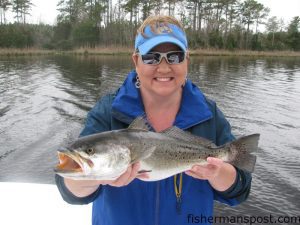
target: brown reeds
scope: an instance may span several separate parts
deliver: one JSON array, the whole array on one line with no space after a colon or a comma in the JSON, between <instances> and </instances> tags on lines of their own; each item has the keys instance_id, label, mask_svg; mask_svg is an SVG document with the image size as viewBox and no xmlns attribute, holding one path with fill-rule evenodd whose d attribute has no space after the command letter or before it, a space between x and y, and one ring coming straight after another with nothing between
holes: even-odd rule
<instances>
[{"instance_id":1,"label":"brown reeds","mask_svg":"<svg viewBox=\"0 0 300 225\"><path fill-rule=\"evenodd\" d=\"M18 56L51 55L58 54L91 55L130 55L134 52L132 47L112 46L97 46L99 47L91 48L85 47L77 48L73 50L66 51L54 50L46 50L35 48L27 48L23 49L11 48L4 48L0 49L0 55L9 56ZM197 56L251 56L256 57L254 56L261 57L300 57L300 52L290 51L262 51L240 50L236 50L232 51L228 50L212 49L190 49L190 55Z\"/></svg>"}]
</instances>

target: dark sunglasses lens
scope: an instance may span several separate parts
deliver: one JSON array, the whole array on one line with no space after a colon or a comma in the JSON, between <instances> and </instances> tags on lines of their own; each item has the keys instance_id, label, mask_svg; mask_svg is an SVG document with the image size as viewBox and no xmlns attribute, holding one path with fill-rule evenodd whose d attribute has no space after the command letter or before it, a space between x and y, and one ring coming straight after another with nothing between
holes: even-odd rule
<instances>
[{"instance_id":1,"label":"dark sunglasses lens","mask_svg":"<svg viewBox=\"0 0 300 225\"><path fill-rule=\"evenodd\" d=\"M183 52L171 52L167 54L167 58L169 63L172 64L178 64L184 61L185 55L185 53Z\"/></svg>"},{"instance_id":2,"label":"dark sunglasses lens","mask_svg":"<svg viewBox=\"0 0 300 225\"><path fill-rule=\"evenodd\" d=\"M160 55L156 53L147 53L149 54L142 55L142 61L146 64L158 64L160 60Z\"/></svg>"}]
</instances>

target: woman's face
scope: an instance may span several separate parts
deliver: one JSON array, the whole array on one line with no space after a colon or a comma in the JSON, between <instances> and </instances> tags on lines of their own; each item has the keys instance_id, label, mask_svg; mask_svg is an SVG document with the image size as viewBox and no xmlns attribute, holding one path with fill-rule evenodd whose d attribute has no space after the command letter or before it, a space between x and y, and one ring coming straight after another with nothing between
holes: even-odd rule
<instances>
[{"instance_id":1,"label":"woman's face","mask_svg":"<svg viewBox=\"0 0 300 225\"><path fill-rule=\"evenodd\" d=\"M140 87L142 93L149 95L161 97L166 97L171 96L175 94L181 93L182 85L184 85L187 73L188 63L187 57L182 63L171 65L166 62L165 57L161 60L160 64L156 65L148 65L143 63L140 55L136 54L133 54L133 59L136 69L136 71L139 77L141 86ZM165 43L157 46L152 49L151 52L159 52L163 53L171 51L180 51L181 49L176 45L169 43Z\"/></svg>"}]
</instances>

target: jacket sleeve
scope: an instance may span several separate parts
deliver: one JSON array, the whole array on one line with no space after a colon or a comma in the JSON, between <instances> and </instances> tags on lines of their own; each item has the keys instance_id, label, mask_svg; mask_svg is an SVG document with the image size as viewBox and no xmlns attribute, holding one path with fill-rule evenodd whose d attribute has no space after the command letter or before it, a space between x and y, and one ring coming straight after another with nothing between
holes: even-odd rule
<instances>
[{"instance_id":1,"label":"jacket sleeve","mask_svg":"<svg viewBox=\"0 0 300 225\"><path fill-rule=\"evenodd\" d=\"M252 178L251 173L247 172L236 167L237 175L234 184L230 188L225 191L221 192L215 190L214 192L215 196L215 200L231 205L236 205L244 201L248 198L250 191ZM231 132L231 127L229 123L225 118L222 112L216 107L215 114L216 123L217 139L217 145L222 145L226 143L235 139Z\"/></svg>"},{"instance_id":2,"label":"jacket sleeve","mask_svg":"<svg viewBox=\"0 0 300 225\"><path fill-rule=\"evenodd\" d=\"M111 128L110 124L111 120L110 112L111 108L111 104L112 96L108 95L99 100L93 108L89 112L86 119L85 126L79 136L83 136L91 134L110 130ZM74 195L69 191L65 185L64 180L61 176L55 174L55 181L59 191L61 194L63 199L67 202L71 204L87 204L93 201L100 194L101 190L101 185L97 191L93 193L89 196L81 198Z\"/></svg>"},{"instance_id":3,"label":"jacket sleeve","mask_svg":"<svg viewBox=\"0 0 300 225\"><path fill-rule=\"evenodd\" d=\"M84 127L80 134L80 136L84 136L92 134L111 130L111 104L113 97L112 95L107 95L100 99L92 109L88 112Z\"/></svg>"},{"instance_id":4,"label":"jacket sleeve","mask_svg":"<svg viewBox=\"0 0 300 225\"><path fill-rule=\"evenodd\" d=\"M65 185L64 180L64 178L58 175L55 175L55 181L59 191L64 201L65 201L70 204L77 205L81 205L88 204L94 201L100 193L101 191L101 186L93 193L91 195L84 197L78 197L71 193Z\"/></svg>"}]
</instances>

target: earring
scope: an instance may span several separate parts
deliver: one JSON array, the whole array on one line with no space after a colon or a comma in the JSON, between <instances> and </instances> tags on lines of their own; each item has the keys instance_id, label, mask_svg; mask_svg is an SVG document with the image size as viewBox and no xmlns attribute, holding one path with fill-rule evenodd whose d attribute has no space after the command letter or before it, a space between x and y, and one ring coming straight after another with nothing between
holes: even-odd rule
<instances>
[{"instance_id":1,"label":"earring","mask_svg":"<svg viewBox=\"0 0 300 225\"><path fill-rule=\"evenodd\" d=\"M136 87L138 90L140 87L140 81L138 76L136 76L135 88Z\"/></svg>"}]
</instances>

